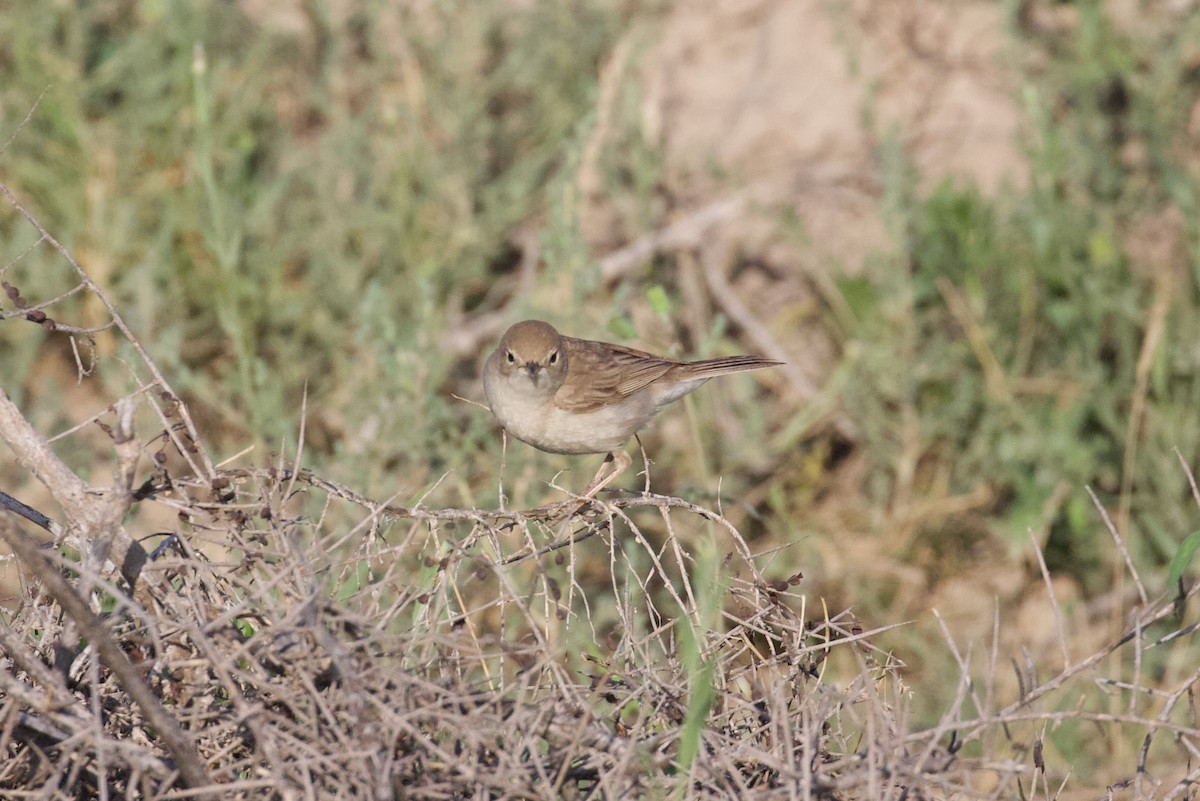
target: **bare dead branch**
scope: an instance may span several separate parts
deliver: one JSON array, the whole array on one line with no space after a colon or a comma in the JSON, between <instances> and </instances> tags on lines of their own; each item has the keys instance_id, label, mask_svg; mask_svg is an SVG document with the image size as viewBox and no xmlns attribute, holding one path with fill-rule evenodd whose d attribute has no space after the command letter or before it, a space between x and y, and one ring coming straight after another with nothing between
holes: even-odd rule
<instances>
[{"instance_id":1,"label":"bare dead branch","mask_svg":"<svg viewBox=\"0 0 1200 801\"><path fill-rule=\"evenodd\" d=\"M73 528L81 534L87 551L91 552L91 545L103 531L104 541L99 543L98 555L103 561L111 548L114 561L129 584L133 586L145 561L145 552L120 525L120 518L129 501L121 492L109 493L107 497L92 494L86 484L73 473L53 452L47 443L32 427L0 387L0 436L9 446L20 463L44 485L61 508L68 522L67 528Z\"/></svg>"},{"instance_id":2,"label":"bare dead branch","mask_svg":"<svg viewBox=\"0 0 1200 801\"><path fill-rule=\"evenodd\" d=\"M189 788L207 787L211 782L194 744L150 690L102 621L91 610L83 599L73 590L60 571L42 552L38 546L15 527L0 524L0 535L25 566L46 588L65 612L79 626L82 633L96 649L104 663L117 677L124 689L158 732L165 746L173 756L181 776Z\"/></svg>"}]
</instances>

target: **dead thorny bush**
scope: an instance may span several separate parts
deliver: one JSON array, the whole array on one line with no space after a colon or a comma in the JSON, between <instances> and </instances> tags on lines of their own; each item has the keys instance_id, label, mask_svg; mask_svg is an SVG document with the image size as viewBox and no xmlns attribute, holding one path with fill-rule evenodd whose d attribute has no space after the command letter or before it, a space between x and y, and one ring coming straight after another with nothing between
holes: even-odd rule
<instances>
[{"instance_id":1,"label":"dead thorny bush","mask_svg":"<svg viewBox=\"0 0 1200 801\"><path fill-rule=\"evenodd\" d=\"M137 359L101 361L97 369L127 368L138 389L63 437L98 428L110 439L115 479L110 487L92 487L64 464L0 388L0 433L21 465L49 491L61 519L54 522L5 495L0 530L21 567L23 591L0 625L0 786L9 797L546 797L796 797L853 798L1054 796L1070 783L1070 765L1046 764L1044 735L1067 723L1094 722L1112 739L1145 738L1125 770L1128 791L1139 797L1188 798L1200 776L1200 737L1194 692L1199 670L1166 689L1153 686L1142 669L1166 649L1183 648L1196 627L1181 620L1195 589L1152 600L1130 563L1135 589L1126 634L1084 659L1071 656L1060 622L1063 665L1057 670L1013 660L1020 694L1005 700L995 688L1000 626L981 668L947 629L944 644L961 667L957 697L936 725L919 729L907 719L902 660L877 645L889 625L866 626L849 612L830 614L795 589L803 577L769 578L778 554L755 554L721 513L652 492L587 503L574 498L532 511L404 508L366 498L301 468L302 455L266 468L214 465L188 411L103 291L2 184L0 190L36 234L35 248L53 248L83 292L103 303L111 320L89 330L52 317L64 299L25 299L16 276L21 259L0 268L10 300L0 316L10 327L26 319L69 341L85 374L97 334L118 336ZM148 554L125 526L134 504L172 509L179 521ZM1092 691L1121 697L1106 710L1091 703ZM30 521L51 532L49 544L35 543Z\"/></svg>"}]
</instances>

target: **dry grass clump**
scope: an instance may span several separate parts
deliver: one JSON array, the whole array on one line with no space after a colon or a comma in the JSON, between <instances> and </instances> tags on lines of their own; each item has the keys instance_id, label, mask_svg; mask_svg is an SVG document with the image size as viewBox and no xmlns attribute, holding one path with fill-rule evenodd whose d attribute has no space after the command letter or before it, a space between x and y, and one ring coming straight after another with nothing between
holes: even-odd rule
<instances>
[{"instance_id":1,"label":"dry grass clump","mask_svg":"<svg viewBox=\"0 0 1200 801\"><path fill-rule=\"evenodd\" d=\"M724 587L702 586L692 576L717 565L683 545L681 532L724 519L674 499L651 495L595 505L570 523L572 504L532 514L363 508L328 491L328 484L288 471L264 470L234 474L221 500L187 503L190 533L169 538L142 570L134 587L95 575L91 602L104 613L78 621L63 612L64 603L35 580L5 629L2 786L13 792L53 787L49 797L155 796L178 782L192 787L185 761L223 794L257 797L267 788L284 797L626 797L682 791L691 797L822 795L908 785L925 775L948 788L969 789L980 769L1018 775L1020 762L997 766L957 757L931 739L924 759L912 760L902 722L899 665L876 650L849 614L811 624L787 582L768 582L739 551L719 566ZM607 561L615 608L595 610L572 578L582 561ZM143 682L184 735L185 751L176 753L131 696L129 681ZM574 542L537 559L521 559L525 544L564 524L594 541ZM629 516L638 508L652 508L679 531L653 546ZM124 680L95 648L98 637L110 637L137 670ZM848 682L833 681L825 662L837 651L858 668ZM229 557L214 562L195 547L198 532L206 542L224 541ZM299 498L317 502L323 513L314 519L287 513ZM333 525L356 509L358 526ZM204 490L180 479L175 493ZM79 577L65 588L81 601ZM80 563L59 563L53 569L75 572ZM464 535L446 530L467 519ZM623 522L632 537L613 539ZM71 631L85 629L86 646Z\"/></svg>"},{"instance_id":2,"label":"dry grass clump","mask_svg":"<svg viewBox=\"0 0 1200 801\"><path fill-rule=\"evenodd\" d=\"M884 632L864 631L851 614L815 614L787 580L768 581L722 516L674 498L648 494L592 504L577 514L577 501L529 512L403 509L370 503L302 471L219 471L210 483L162 473L142 495L165 493L186 522L151 554L132 585L107 570L86 572L88 541L66 534L82 555L68 561L49 549L17 549L29 579L19 605L2 628L0 786L12 797L365 797L784 797L865 798L920 796L1004 797L1038 788L1048 798L1040 737L1021 732L1087 720L1116 738L1124 728L1145 731L1145 749L1128 774L1140 797L1186 798L1197 769L1164 784L1170 759L1146 762L1152 740L1174 738L1177 766L1184 766L1200 741L1193 694L1197 671L1169 694L1142 685L1140 664L1196 626L1149 638L1153 625L1176 614L1170 600L1144 607L1126 637L1045 681L1035 665L1019 665L1023 691L1004 707L991 694L997 654L980 682L963 654L958 700L936 726L912 731L905 714L903 664L874 645ZM1140 700L1127 712L1057 711L1052 701L1098 679L1154 701L1155 715ZM1107 676L1098 669L1119 648L1134 652L1134 669ZM598 568L611 584L611 595L583 588L577 580ZM658 540L635 518L649 510L669 532ZM11 544L25 538L10 516L3 529ZM154 715L164 715L177 732L169 737Z\"/></svg>"}]
</instances>

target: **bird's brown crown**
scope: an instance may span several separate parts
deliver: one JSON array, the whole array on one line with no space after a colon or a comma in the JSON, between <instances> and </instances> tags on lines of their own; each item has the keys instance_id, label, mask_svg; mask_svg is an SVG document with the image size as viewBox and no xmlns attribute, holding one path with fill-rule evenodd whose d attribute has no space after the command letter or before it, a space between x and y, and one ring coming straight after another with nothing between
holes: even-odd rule
<instances>
[{"instance_id":1,"label":"bird's brown crown","mask_svg":"<svg viewBox=\"0 0 1200 801\"><path fill-rule=\"evenodd\" d=\"M561 337L556 329L548 323L536 320L527 320L511 326L502 338L501 347L517 357L518 361L540 361L553 351L561 346Z\"/></svg>"}]
</instances>

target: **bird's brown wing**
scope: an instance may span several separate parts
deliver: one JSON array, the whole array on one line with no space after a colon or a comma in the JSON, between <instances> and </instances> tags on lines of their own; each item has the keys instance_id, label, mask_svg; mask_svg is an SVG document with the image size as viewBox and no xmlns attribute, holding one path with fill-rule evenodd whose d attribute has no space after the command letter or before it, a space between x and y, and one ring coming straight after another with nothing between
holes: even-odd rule
<instances>
[{"instance_id":1,"label":"bird's brown wing","mask_svg":"<svg viewBox=\"0 0 1200 801\"><path fill-rule=\"evenodd\" d=\"M618 402L650 384L681 363L638 350L608 343L562 337L567 347L568 377L555 396L554 401L557 406L567 411L584 413Z\"/></svg>"}]
</instances>

